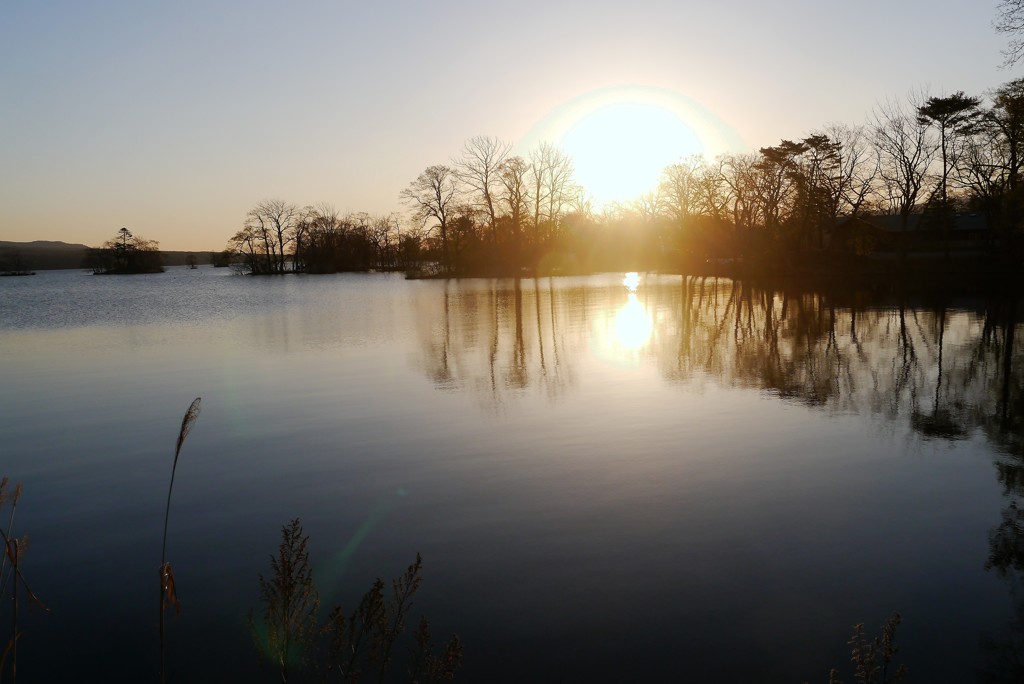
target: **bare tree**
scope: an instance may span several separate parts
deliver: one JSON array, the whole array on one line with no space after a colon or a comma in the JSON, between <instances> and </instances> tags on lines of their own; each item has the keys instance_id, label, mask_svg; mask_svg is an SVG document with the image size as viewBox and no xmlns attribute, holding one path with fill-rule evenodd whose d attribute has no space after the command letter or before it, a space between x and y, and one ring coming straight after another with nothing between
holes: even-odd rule
<instances>
[{"instance_id":1,"label":"bare tree","mask_svg":"<svg viewBox=\"0 0 1024 684\"><path fill-rule=\"evenodd\" d=\"M530 154L529 175L534 205L533 227L536 241L553 237L560 217L566 206L576 194L576 185L573 180L574 169L572 159L566 154L550 143L542 142L539 147ZM548 235L540 236L542 225L548 226Z\"/></svg>"},{"instance_id":2,"label":"bare tree","mask_svg":"<svg viewBox=\"0 0 1024 684\"><path fill-rule=\"evenodd\" d=\"M1021 36L1024 32L1024 0L1001 0L997 8L997 17L994 23L995 31L1011 36L1009 43L1002 53L1004 57L1003 67L1015 65L1024 55L1024 40Z\"/></svg>"},{"instance_id":3,"label":"bare tree","mask_svg":"<svg viewBox=\"0 0 1024 684\"><path fill-rule=\"evenodd\" d=\"M479 210L486 213L492 244L497 244L496 207L496 191L501 182L500 176L502 166L511 149L510 144L489 136L475 136L466 142L461 156L454 164L459 178L471 192L471 199Z\"/></svg>"},{"instance_id":4,"label":"bare tree","mask_svg":"<svg viewBox=\"0 0 1024 684\"><path fill-rule=\"evenodd\" d=\"M1000 86L991 95L993 107L982 115L982 123L997 133L997 137L1006 148L1008 180L1008 188L1012 191L1016 189L1024 162L1024 109L1024 78L1019 78Z\"/></svg>"},{"instance_id":5,"label":"bare tree","mask_svg":"<svg viewBox=\"0 0 1024 684\"><path fill-rule=\"evenodd\" d=\"M879 157L872 150L863 127L835 124L825 128L823 134L829 137L835 143L838 162L835 173L825 179L831 186L831 190L838 199L837 216L841 214L855 218L871 197L878 179Z\"/></svg>"},{"instance_id":6,"label":"bare tree","mask_svg":"<svg viewBox=\"0 0 1024 684\"><path fill-rule=\"evenodd\" d=\"M393 215L371 216L367 230L367 235L369 242L373 249L376 264L376 268L383 270L393 270L397 267L399 260L398 248L401 237L401 233L397 217Z\"/></svg>"},{"instance_id":7,"label":"bare tree","mask_svg":"<svg viewBox=\"0 0 1024 684\"><path fill-rule=\"evenodd\" d=\"M976 163L970 165L981 178L994 177L1006 187L999 198L987 197L989 216L998 215L1004 258L1013 259L1020 251L1019 238L1013 235L1018 232L1021 217L1024 212L1024 202L1020 188L1021 173L1024 168L1024 78L1018 78L1001 86L991 93L992 107L982 114L979 133L987 138L994 149L974 161L989 164L999 164L997 168L980 166ZM997 189L989 185L989 189Z\"/></svg>"},{"instance_id":8,"label":"bare tree","mask_svg":"<svg viewBox=\"0 0 1024 684\"><path fill-rule=\"evenodd\" d=\"M879 155L873 151L862 127L854 127L834 123L807 140L821 138L828 141L828 152L829 162L826 172L817 177L821 187L821 195L827 214L822 225L830 226L834 239L841 216L850 219L852 227L858 225L854 221L868 204L876 191L879 169ZM845 246L857 251L864 245L857 235L849 235L852 241Z\"/></svg>"},{"instance_id":9,"label":"bare tree","mask_svg":"<svg viewBox=\"0 0 1024 684\"><path fill-rule=\"evenodd\" d=\"M389 234L391 217L377 217L364 213L357 213L341 218L335 208L325 203L314 207L307 207L303 223L305 228L303 254L304 267L310 273L331 273L347 271L364 271L374 268L386 267L387 254L396 240Z\"/></svg>"},{"instance_id":10,"label":"bare tree","mask_svg":"<svg viewBox=\"0 0 1024 684\"><path fill-rule=\"evenodd\" d=\"M704 163L697 171L695 182L695 212L709 217L718 220L723 218L730 201L731 189L726 181L724 171L725 157L718 157L711 163Z\"/></svg>"},{"instance_id":11,"label":"bare tree","mask_svg":"<svg viewBox=\"0 0 1024 684\"><path fill-rule=\"evenodd\" d=\"M512 262L517 268L521 266L522 232L523 222L529 211L529 192L527 174L529 167L525 160L519 156L514 156L504 160L498 170L498 179L500 186L499 202L507 211L511 235L511 240L513 253Z\"/></svg>"},{"instance_id":12,"label":"bare tree","mask_svg":"<svg viewBox=\"0 0 1024 684\"><path fill-rule=\"evenodd\" d=\"M703 163L702 156L694 155L683 161L667 166L663 171L658 193L663 207L677 223L681 224L697 212L699 192L698 180Z\"/></svg>"},{"instance_id":13,"label":"bare tree","mask_svg":"<svg viewBox=\"0 0 1024 684\"><path fill-rule=\"evenodd\" d=\"M237 232L228 242L227 250L232 254L236 254L242 256L242 264L249 269L253 273L257 272L258 264L260 259L259 248L259 239L254 230L250 227L243 227L243 229Z\"/></svg>"},{"instance_id":14,"label":"bare tree","mask_svg":"<svg viewBox=\"0 0 1024 684\"><path fill-rule=\"evenodd\" d=\"M456 171L450 167L445 165L433 165L425 170L400 193L400 199L411 208L414 216L424 229L431 223L435 223L428 230L439 229L442 248L442 266L447 272L450 268L448 233L449 223L454 209L458 191Z\"/></svg>"},{"instance_id":15,"label":"bare tree","mask_svg":"<svg viewBox=\"0 0 1024 684\"><path fill-rule=\"evenodd\" d=\"M906 259L906 235L912 214L922 197L931 165L938 147L928 136L928 126L920 122L917 117L904 111L898 103L890 101L876 108L873 123L873 141L880 160L879 168L882 187L883 199L893 213L899 215L901 220L900 253L901 261ZM917 111L919 104L912 101L913 112Z\"/></svg>"},{"instance_id":16,"label":"bare tree","mask_svg":"<svg viewBox=\"0 0 1024 684\"><path fill-rule=\"evenodd\" d=\"M586 219L592 219L594 212L591 200L583 186L577 183L573 182L570 187L566 203L566 207L569 213L573 214Z\"/></svg>"},{"instance_id":17,"label":"bare tree","mask_svg":"<svg viewBox=\"0 0 1024 684\"><path fill-rule=\"evenodd\" d=\"M261 201L247 214L243 230L251 233L251 238L259 242L261 246L256 250L261 256L260 260L254 263L253 273L284 273L286 269L286 255L296 238L296 231L301 219L301 213L296 205L277 199Z\"/></svg>"},{"instance_id":18,"label":"bare tree","mask_svg":"<svg viewBox=\"0 0 1024 684\"><path fill-rule=\"evenodd\" d=\"M756 218L759 210L758 201L758 171L756 167L758 158L752 154L722 156L719 167L720 179L728 189L728 200L725 206L729 209L739 240L748 242L754 231Z\"/></svg>"},{"instance_id":19,"label":"bare tree","mask_svg":"<svg viewBox=\"0 0 1024 684\"><path fill-rule=\"evenodd\" d=\"M661 211L664 206L664 201L659 191L653 191L651 192L643 193L631 201L627 205L627 210L631 210L643 223L652 223L661 215Z\"/></svg>"},{"instance_id":20,"label":"bare tree","mask_svg":"<svg viewBox=\"0 0 1024 684\"><path fill-rule=\"evenodd\" d=\"M960 164L956 168L955 182L967 192L969 201L973 207L984 212L990 221L995 221L999 214L1009 186L1011 164L1008 146L1003 143L997 130L991 127L984 127L966 140Z\"/></svg>"}]
</instances>

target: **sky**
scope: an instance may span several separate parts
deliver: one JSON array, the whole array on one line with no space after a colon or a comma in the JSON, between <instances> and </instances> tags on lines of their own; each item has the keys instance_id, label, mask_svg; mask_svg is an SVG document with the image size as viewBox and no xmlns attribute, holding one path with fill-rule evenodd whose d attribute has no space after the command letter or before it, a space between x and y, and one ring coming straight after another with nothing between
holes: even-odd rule
<instances>
[{"instance_id":1,"label":"sky","mask_svg":"<svg viewBox=\"0 0 1024 684\"><path fill-rule=\"evenodd\" d=\"M534 1L326 2L59 1L19 2L0 2L0 241L54 240L99 245L123 226L169 250L219 250L242 225L247 211L263 199L279 198L300 205L327 203L342 212L407 215L398 194L429 165L449 163L476 134L501 138L524 156L542 140L560 146L577 161L577 178L591 189L596 205L647 190L665 164L695 153L746 152L806 135L831 123L862 124L877 104L918 91L980 95L1022 74L1023 67L1000 69L1006 39L991 28L998 0L863 0L857 3L811 0Z\"/></svg>"}]
</instances>

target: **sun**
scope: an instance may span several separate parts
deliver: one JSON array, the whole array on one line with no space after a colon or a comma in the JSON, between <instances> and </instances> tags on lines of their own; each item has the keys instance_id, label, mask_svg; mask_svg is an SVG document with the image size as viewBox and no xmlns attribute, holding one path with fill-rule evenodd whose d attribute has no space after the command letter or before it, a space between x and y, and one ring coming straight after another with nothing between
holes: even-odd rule
<instances>
[{"instance_id":1,"label":"sun","mask_svg":"<svg viewBox=\"0 0 1024 684\"><path fill-rule=\"evenodd\" d=\"M625 202L656 189L663 169L670 164L703 151L703 147L692 130L674 113L658 106L629 102L607 105L585 116L563 135L557 146L573 158L576 179L586 190L597 208L616 202Z\"/></svg>"},{"instance_id":2,"label":"sun","mask_svg":"<svg viewBox=\"0 0 1024 684\"><path fill-rule=\"evenodd\" d=\"M634 85L606 86L584 93L558 105L536 123L517 143L517 152L526 158L541 141L553 144L573 159L576 182L583 186L595 210L600 210L612 203L629 201L656 188L664 167L699 153L709 158L721 153L745 150L747 146L734 130L718 116L692 99L676 91L656 86Z\"/></svg>"}]
</instances>

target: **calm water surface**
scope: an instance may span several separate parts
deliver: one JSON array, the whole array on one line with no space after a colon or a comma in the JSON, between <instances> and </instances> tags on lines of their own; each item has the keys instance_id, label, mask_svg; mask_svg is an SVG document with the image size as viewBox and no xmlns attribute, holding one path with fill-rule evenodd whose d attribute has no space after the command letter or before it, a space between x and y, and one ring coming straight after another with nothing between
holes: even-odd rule
<instances>
[{"instance_id":1,"label":"calm water surface","mask_svg":"<svg viewBox=\"0 0 1024 684\"><path fill-rule=\"evenodd\" d=\"M23 570L52 613L28 616L18 672L25 681L154 681L156 677L156 594L164 500L180 418L194 397L203 397L203 411L184 447L175 485L169 544L184 612L168 622L168 655L173 682L275 680L274 670L261 667L245 625L284 522L302 517L324 604L352 606L376 576L396 577L421 551L426 580L412 612L429 614L436 636L459 632L467 646L462 681L558 681L825 682L830 666L846 667L850 624L878 625L895 610L903 614L900 655L916 681L1018 681L1010 665L1024 640L1010 625L1022 608L1018 586L1024 561L1021 339L1015 303L971 299L919 302L770 291L724 280L624 274L533 280L404 281L400 276L354 275L254 279L204 267L152 276L96 277L68 270L0 281L0 472L26 485L14 528L32 539Z\"/></svg>"}]
</instances>

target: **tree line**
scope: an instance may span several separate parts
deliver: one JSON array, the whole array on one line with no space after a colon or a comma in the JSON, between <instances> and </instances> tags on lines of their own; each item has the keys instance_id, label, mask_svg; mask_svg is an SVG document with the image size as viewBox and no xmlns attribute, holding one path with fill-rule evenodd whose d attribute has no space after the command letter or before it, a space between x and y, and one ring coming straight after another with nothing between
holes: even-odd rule
<instances>
[{"instance_id":1,"label":"tree line","mask_svg":"<svg viewBox=\"0 0 1024 684\"><path fill-rule=\"evenodd\" d=\"M398 194L408 215L340 214L328 205L299 207L279 199L256 204L228 245L252 273L416 270L445 275L508 275L627 268L697 270L709 261L740 260L779 267L829 265L841 258L845 264L878 249L889 249L903 259L923 246L951 256L961 215L971 212L986 225L981 248L1007 262L1020 263L1020 229L1024 208L1020 179L1024 156L1024 79L1016 79L983 96L917 94L877 105L861 125L831 124L793 141L786 139L756 152L685 158L665 168L658 188L630 202L611 205L596 213L575 178L572 158L545 142L525 156L513 155L511 144L490 136L471 137L451 161L427 167Z\"/></svg>"},{"instance_id":2,"label":"tree line","mask_svg":"<svg viewBox=\"0 0 1024 684\"><path fill-rule=\"evenodd\" d=\"M327 205L301 207L282 200L274 199L260 202L248 212L242 229L229 240L228 250L236 255L249 272L255 274L277 274L292 271L327 273L346 271L393 270L408 268L419 260L422 231L403 229L396 215L378 216L362 213L341 216L337 210Z\"/></svg>"},{"instance_id":3,"label":"tree line","mask_svg":"<svg viewBox=\"0 0 1024 684\"><path fill-rule=\"evenodd\" d=\"M556 237L569 211L580 213L584 205L582 188L574 182L571 158L550 144L543 144L529 160L510 156L511 145L495 138L480 136L467 141L464 155L452 165L431 165L400 193L400 199L409 208L411 221L406 226L398 215L341 214L326 204L302 207L279 199L261 201L248 212L242 229L229 240L228 247L252 274L296 272L326 273L343 271L424 269L449 274L504 271L528 259Z\"/></svg>"}]
</instances>

